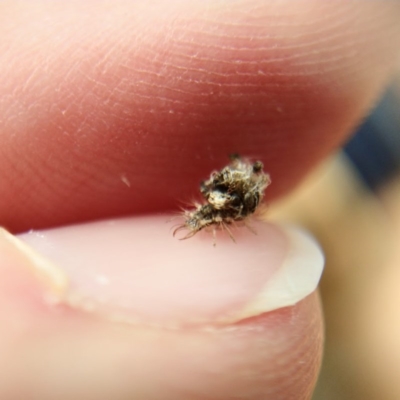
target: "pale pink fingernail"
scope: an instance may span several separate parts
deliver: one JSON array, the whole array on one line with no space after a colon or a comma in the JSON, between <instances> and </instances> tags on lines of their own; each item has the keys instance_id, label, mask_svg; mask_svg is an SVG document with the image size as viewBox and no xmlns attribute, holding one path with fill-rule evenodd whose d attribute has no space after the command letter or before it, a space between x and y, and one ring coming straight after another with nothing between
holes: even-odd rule
<instances>
[{"instance_id":1,"label":"pale pink fingernail","mask_svg":"<svg viewBox=\"0 0 400 400\"><path fill-rule=\"evenodd\" d=\"M213 236L206 232L201 232L189 240L181 241L173 237L167 215L108 220L40 231L31 231L18 237L48 261L50 265L68 278L68 285L58 294L59 300L79 309L112 319L133 323L169 326L197 325L233 322L279 308L293 305L316 289L323 269L323 255L318 245L309 235L296 228L285 227L263 222L254 223L253 227L257 232L257 236L245 228L234 229L236 244L223 232L218 232L216 246L213 246Z\"/></svg>"}]
</instances>

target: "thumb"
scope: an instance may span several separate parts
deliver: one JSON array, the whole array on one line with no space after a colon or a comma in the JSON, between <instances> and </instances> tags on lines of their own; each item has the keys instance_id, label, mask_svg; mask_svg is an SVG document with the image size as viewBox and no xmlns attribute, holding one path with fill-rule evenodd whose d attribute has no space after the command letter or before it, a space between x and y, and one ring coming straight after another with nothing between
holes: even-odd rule
<instances>
[{"instance_id":1,"label":"thumb","mask_svg":"<svg viewBox=\"0 0 400 400\"><path fill-rule=\"evenodd\" d=\"M3 231L0 237L0 351L2 355L0 367L0 398L7 400L19 398L32 399L170 399L305 399L310 397L317 375L321 355L322 327L318 299L314 292L322 270L323 259L319 249L308 235L296 229L264 223L255 224L258 235L239 229L235 235L240 245L232 243L229 238L219 234L216 247L212 247L212 240L201 233L190 240L182 242L171 237L165 216L122 219L78 225L21 235L19 239Z\"/></svg>"}]
</instances>

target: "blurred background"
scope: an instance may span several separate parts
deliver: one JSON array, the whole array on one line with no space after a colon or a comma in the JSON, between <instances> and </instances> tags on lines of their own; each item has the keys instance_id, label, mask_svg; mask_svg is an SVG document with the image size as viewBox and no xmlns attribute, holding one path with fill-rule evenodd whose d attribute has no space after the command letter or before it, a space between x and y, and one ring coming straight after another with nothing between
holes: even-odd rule
<instances>
[{"instance_id":1,"label":"blurred background","mask_svg":"<svg viewBox=\"0 0 400 400\"><path fill-rule=\"evenodd\" d=\"M321 284L321 295L325 315L326 333L325 351L322 370L313 400L400 400L400 159L400 72L380 101L341 152L322 165L294 194L270 208L270 217L299 223L306 227L319 239L326 255L326 267Z\"/></svg>"}]
</instances>

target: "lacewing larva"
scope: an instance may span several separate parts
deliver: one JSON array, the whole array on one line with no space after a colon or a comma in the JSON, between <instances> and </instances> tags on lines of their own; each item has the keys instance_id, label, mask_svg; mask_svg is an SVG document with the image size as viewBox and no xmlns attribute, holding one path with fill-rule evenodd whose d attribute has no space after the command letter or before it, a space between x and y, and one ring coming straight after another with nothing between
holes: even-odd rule
<instances>
[{"instance_id":1,"label":"lacewing larva","mask_svg":"<svg viewBox=\"0 0 400 400\"><path fill-rule=\"evenodd\" d=\"M195 204L193 209L183 211L184 223L180 225L174 230L173 235L182 230L187 230L187 233L181 240L187 239L194 236L198 232L205 228L212 227L214 238L218 229L225 229L234 241L234 238L229 226L238 222L243 222L256 211L264 196L264 192L271 182L270 176L263 171L263 164L259 161L252 163L246 160L237 155L232 155L230 163L219 171L212 172L209 178L201 183L200 187L200 191L204 199L203 203Z\"/></svg>"}]
</instances>

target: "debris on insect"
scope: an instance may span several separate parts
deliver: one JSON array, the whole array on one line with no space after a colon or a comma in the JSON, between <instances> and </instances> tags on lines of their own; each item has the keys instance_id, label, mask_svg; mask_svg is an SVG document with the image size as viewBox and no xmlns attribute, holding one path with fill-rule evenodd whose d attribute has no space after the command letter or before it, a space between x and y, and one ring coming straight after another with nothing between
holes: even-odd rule
<instances>
[{"instance_id":1,"label":"debris on insect","mask_svg":"<svg viewBox=\"0 0 400 400\"><path fill-rule=\"evenodd\" d=\"M219 171L212 172L209 179L201 183L200 190L205 200L203 204L195 204L195 208L191 210L185 210L183 214L185 222L174 230L173 235L182 230L187 230L188 232L181 240L187 239L192 237L198 232L205 228L212 227L215 246L215 237L217 229L225 229L233 241L235 241L229 225L244 221L257 210L263 198L265 190L271 182L269 175L263 171L263 166L262 162L258 161L251 163L237 155L232 155L230 164L229 164Z\"/></svg>"}]
</instances>

